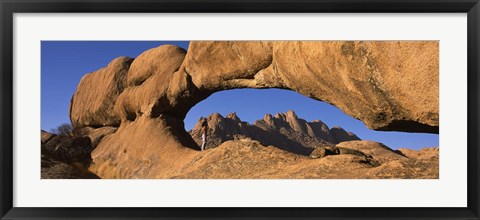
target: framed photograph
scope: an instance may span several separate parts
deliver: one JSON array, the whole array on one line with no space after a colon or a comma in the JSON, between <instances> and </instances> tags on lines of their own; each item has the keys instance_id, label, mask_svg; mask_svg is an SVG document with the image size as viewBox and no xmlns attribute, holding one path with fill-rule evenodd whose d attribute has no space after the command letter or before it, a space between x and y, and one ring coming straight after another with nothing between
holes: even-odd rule
<instances>
[{"instance_id":1,"label":"framed photograph","mask_svg":"<svg viewBox=\"0 0 480 220\"><path fill-rule=\"evenodd\" d=\"M73 1L16 1L0 0L1 14L1 144L1 219L51 219L55 218L106 219L213 219L369 219L373 218L432 219L479 219L479 160L478 142L479 0L455 1L311 1L301 2L273 0L253 2L231 1Z\"/></svg>"}]
</instances>

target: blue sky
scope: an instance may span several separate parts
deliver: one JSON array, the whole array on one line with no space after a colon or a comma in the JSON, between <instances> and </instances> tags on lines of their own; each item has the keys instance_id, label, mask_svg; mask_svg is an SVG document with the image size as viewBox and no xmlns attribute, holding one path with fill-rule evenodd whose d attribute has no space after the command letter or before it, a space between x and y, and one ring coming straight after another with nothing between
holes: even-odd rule
<instances>
[{"instance_id":1,"label":"blue sky","mask_svg":"<svg viewBox=\"0 0 480 220\"><path fill-rule=\"evenodd\" d=\"M274 114L278 112L285 112L291 109L300 117L310 121L318 119L323 121L330 127L337 125L342 127L346 130L353 132L363 139L381 142L394 149L404 147L418 149L424 147L439 146L438 134L428 134L397 132L381 132L367 129L363 123L345 114L337 108L326 103L314 100L292 91L277 89L236 89L218 92L212 95L192 108L185 119L185 126L187 130L191 129L200 116L207 116L214 112L219 112L222 116L234 111L244 121L252 123L256 120L261 119L267 113ZM136 57L144 51L165 44L173 44L188 49L188 42L142 41L43 41L41 47L41 128L48 131L63 123L69 123L68 111L71 98L81 78L85 74L99 69L105 66L113 59L120 56Z\"/></svg>"}]
</instances>

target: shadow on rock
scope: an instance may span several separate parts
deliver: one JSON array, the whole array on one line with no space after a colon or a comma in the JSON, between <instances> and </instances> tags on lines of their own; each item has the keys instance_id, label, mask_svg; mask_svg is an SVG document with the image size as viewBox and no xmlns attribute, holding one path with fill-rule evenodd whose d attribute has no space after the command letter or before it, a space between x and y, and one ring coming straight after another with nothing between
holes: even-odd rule
<instances>
[{"instance_id":1,"label":"shadow on rock","mask_svg":"<svg viewBox=\"0 0 480 220\"><path fill-rule=\"evenodd\" d=\"M91 154L92 148L92 143L89 137L79 137L63 135L58 135L52 134L48 140L44 142L42 139L41 149L42 159L41 157L42 179L46 179L50 178L55 179L74 179L79 178L84 179L99 178L98 176L88 171L88 167L92 161ZM42 136L47 132L42 131Z\"/></svg>"}]
</instances>

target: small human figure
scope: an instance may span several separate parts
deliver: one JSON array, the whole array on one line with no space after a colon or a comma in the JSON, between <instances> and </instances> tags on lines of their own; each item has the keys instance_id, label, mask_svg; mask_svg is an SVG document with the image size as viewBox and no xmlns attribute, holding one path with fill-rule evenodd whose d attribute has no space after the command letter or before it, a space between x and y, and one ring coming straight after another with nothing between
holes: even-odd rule
<instances>
[{"instance_id":1,"label":"small human figure","mask_svg":"<svg viewBox=\"0 0 480 220\"><path fill-rule=\"evenodd\" d=\"M202 122L201 126L202 134L202 142L201 151L203 151L204 150L206 145L207 139L208 126L207 119L202 117Z\"/></svg>"}]
</instances>

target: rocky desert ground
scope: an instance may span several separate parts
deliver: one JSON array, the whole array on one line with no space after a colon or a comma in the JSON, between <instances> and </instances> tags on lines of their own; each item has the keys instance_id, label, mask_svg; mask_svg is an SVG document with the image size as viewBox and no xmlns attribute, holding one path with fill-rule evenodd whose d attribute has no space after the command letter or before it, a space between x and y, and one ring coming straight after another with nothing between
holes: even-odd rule
<instances>
[{"instance_id":1,"label":"rocky desert ground","mask_svg":"<svg viewBox=\"0 0 480 220\"><path fill-rule=\"evenodd\" d=\"M220 179L303 179L308 178L335 179L361 179L384 178L417 179L423 178L434 179L439 178L439 148L433 147L419 150L405 149L394 150L378 142L362 140L353 133L338 127L330 128L320 120L309 122L297 117L293 110L286 113L279 113L274 116L268 115L252 124L243 121L233 112L224 117L217 112L207 117L209 126L207 149L201 152L196 149L188 149L181 158L171 158L170 165L175 168L150 178ZM123 173L121 165L108 162L92 163L91 154L94 144L106 136L113 134L117 129L104 127L99 129L84 129L80 132L85 135L81 137L61 136L42 131L42 178L126 178L126 175L142 179L134 173ZM200 122L189 132L197 143L201 144ZM138 167L137 175L143 173L145 168ZM164 152L168 156L175 152Z\"/></svg>"}]
</instances>

